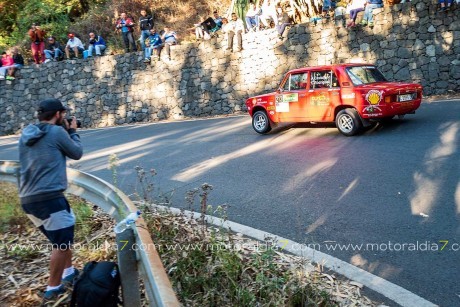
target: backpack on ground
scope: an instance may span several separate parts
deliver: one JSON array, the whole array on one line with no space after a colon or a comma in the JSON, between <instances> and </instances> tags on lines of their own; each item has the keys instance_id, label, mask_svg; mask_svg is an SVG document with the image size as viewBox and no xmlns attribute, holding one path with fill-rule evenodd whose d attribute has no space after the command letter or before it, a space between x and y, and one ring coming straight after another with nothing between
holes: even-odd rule
<instances>
[{"instance_id":1,"label":"backpack on ground","mask_svg":"<svg viewBox=\"0 0 460 307\"><path fill-rule=\"evenodd\" d=\"M119 295L119 290L121 283L119 273L118 265L113 262L103 261L99 262L93 261L86 264L85 265L82 273L75 283L72 295L71 307L91 307L95 306L100 307L115 307L120 302Z\"/></svg>"}]
</instances>

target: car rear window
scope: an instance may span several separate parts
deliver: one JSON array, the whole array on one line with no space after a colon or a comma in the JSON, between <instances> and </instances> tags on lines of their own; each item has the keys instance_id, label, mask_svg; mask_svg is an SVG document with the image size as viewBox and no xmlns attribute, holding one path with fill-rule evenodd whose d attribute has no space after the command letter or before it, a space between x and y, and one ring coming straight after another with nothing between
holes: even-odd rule
<instances>
[{"instance_id":1,"label":"car rear window","mask_svg":"<svg viewBox=\"0 0 460 307\"><path fill-rule=\"evenodd\" d=\"M347 67L346 70L347 73L354 85L358 85L367 84L378 82L386 82L387 80L383 75L376 67L372 66L356 66L354 67Z\"/></svg>"}]
</instances>

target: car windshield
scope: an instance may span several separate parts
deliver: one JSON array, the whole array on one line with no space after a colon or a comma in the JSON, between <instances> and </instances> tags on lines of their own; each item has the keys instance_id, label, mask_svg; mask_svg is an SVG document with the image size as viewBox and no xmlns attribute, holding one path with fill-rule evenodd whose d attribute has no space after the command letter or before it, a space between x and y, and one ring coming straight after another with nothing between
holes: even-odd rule
<instances>
[{"instance_id":1,"label":"car windshield","mask_svg":"<svg viewBox=\"0 0 460 307\"><path fill-rule=\"evenodd\" d=\"M352 67L347 67L346 70L348 75L352 81L354 85L359 85L372 83L379 82L386 82L387 80L383 75L376 67L372 66L356 66Z\"/></svg>"}]
</instances>

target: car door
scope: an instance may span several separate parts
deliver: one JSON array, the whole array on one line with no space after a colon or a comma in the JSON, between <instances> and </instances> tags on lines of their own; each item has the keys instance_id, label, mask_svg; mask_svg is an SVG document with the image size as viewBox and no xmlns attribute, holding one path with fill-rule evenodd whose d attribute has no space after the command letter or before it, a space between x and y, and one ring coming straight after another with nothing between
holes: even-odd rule
<instances>
[{"instance_id":1,"label":"car door","mask_svg":"<svg viewBox=\"0 0 460 307\"><path fill-rule=\"evenodd\" d=\"M332 116L332 110L334 105L340 104L340 86L336 74L330 68L325 70L316 70L310 71L309 86L308 95L306 105L306 113L308 114L308 118L312 121L330 121Z\"/></svg>"},{"instance_id":2,"label":"car door","mask_svg":"<svg viewBox=\"0 0 460 307\"><path fill-rule=\"evenodd\" d=\"M286 77L283 84L275 97L275 110L280 122L295 122L304 120L306 118L305 109L307 90L308 72L293 72Z\"/></svg>"}]
</instances>

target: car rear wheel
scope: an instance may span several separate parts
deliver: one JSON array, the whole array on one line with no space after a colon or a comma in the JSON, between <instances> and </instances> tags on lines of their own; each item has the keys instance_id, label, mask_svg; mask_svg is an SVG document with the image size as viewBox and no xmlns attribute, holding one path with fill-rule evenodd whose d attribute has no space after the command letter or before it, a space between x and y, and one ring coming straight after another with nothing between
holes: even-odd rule
<instances>
[{"instance_id":1,"label":"car rear wheel","mask_svg":"<svg viewBox=\"0 0 460 307\"><path fill-rule=\"evenodd\" d=\"M341 110L337 115L336 118L336 125L338 129L343 135L348 136L352 136L358 133L360 130L362 126L359 116L355 109L348 108L348 109Z\"/></svg>"},{"instance_id":2,"label":"car rear wheel","mask_svg":"<svg viewBox=\"0 0 460 307\"><path fill-rule=\"evenodd\" d=\"M262 134L268 133L271 129L271 127L269 119L265 111L258 111L254 113L252 120L252 125L254 130L259 133Z\"/></svg>"}]
</instances>

